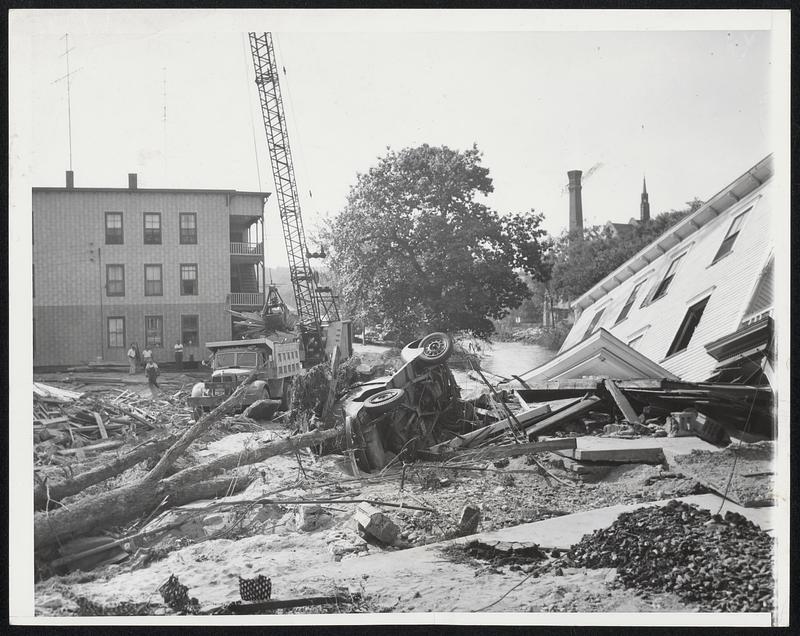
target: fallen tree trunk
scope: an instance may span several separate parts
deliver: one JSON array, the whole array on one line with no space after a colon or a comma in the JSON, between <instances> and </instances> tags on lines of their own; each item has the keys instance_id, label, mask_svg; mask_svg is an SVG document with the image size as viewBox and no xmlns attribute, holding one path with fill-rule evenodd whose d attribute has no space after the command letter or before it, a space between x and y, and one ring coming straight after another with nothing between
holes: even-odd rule
<instances>
[{"instance_id":1,"label":"fallen tree trunk","mask_svg":"<svg viewBox=\"0 0 800 636\"><path fill-rule=\"evenodd\" d=\"M102 482L121 473L139 463L164 451L177 441L180 436L174 435L161 439L149 441L128 453L117 458L110 462L79 474L71 479L56 482L52 482L47 479L43 482L34 484L34 510L41 510L47 507L48 499L53 502L58 502L67 497L78 493L88 487Z\"/></svg>"},{"instance_id":2,"label":"fallen tree trunk","mask_svg":"<svg viewBox=\"0 0 800 636\"><path fill-rule=\"evenodd\" d=\"M48 513L37 513L34 518L34 548L39 549L62 539L72 538L88 532L125 524L150 511L168 496L170 507L194 500L186 497L205 498L212 495L194 490L214 475L229 469L258 462L273 456L312 446L343 433L343 427L323 430L317 430L301 435L272 442L261 448L227 455L206 464L186 469L166 479L155 481L148 479L82 500L67 508L63 507ZM219 483L230 483L232 478L223 478ZM181 492L181 501L177 499Z\"/></svg>"}]
</instances>

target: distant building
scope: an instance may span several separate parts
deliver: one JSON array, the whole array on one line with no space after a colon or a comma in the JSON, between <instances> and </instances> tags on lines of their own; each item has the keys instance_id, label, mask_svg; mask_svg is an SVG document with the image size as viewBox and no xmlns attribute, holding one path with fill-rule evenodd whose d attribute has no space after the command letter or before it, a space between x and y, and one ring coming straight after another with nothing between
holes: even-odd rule
<instances>
[{"instance_id":1,"label":"distant building","mask_svg":"<svg viewBox=\"0 0 800 636\"><path fill-rule=\"evenodd\" d=\"M131 342L151 348L157 361L172 360L172 347L178 339L184 344L184 360L205 358L204 342L233 338L231 315L225 309L258 310L264 303L263 209L269 193L226 190L138 189L136 174L130 174L128 188L76 188L71 170L63 187L33 187L33 274L34 366L65 366L98 360L123 362Z\"/></svg>"},{"instance_id":2,"label":"distant building","mask_svg":"<svg viewBox=\"0 0 800 636\"><path fill-rule=\"evenodd\" d=\"M773 305L773 241L769 220L779 212L772 207L771 194L773 163L771 154L665 232L572 303L577 318L559 353L560 358L601 329L683 380L702 381L714 375L721 360L740 356L737 369L745 369L740 353L747 350L751 359L755 350L764 351Z\"/></svg>"},{"instance_id":3,"label":"distant building","mask_svg":"<svg viewBox=\"0 0 800 636\"><path fill-rule=\"evenodd\" d=\"M643 187L640 199L640 214L639 219L632 218L626 223L617 223L608 221L605 226L612 236L619 237L625 237L631 234L634 228L641 223L645 223L650 220L650 211L649 196L646 189L646 181L643 177Z\"/></svg>"}]
</instances>

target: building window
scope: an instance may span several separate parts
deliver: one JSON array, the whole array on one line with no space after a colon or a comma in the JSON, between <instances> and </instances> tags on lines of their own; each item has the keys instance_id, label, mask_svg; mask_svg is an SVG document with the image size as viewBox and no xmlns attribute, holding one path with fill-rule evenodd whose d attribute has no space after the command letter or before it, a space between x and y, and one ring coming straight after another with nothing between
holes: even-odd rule
<instances>
[{"instance_id":1,"label":"building window","mask_svg":"<svg viewBox=\"0 0 800 636\"><path fill-rule=\"evenodd\" d=\"M105 212L105 244L123 244L123 216L121 212Z\"/></svg>"},{"instance_id":2,"label":"building window","mask_svg":"<svg viewBox=\"0 0 800 636\"><path fill-rule=\"evenodd\" d=\"M669 287L675 275L679 263L686 254L682 254L674 259L670 265L664 277L656 289L654 295L653 293L652 302L666 295Z\"/></svg>"},{"instance_id":3,"label":"building window","mask_svg":"<svg viewBox=\"0 0 800 636\"><path fill-rule=\"evenodd\" d=\"M749 208L735 217L732 222L725 237L720 246L712 262L712 265L732 251L733 246L739 233L744 216L753 208Z\"/></svg>"},{"instance_id":4,"label":"building window","mask_svg":"<svg viewBox=\"0 0 800 636\"><path fill-rule=\"evenodd\" d=\"M684 350L687 348L696 329L701 319L704 310L710 297L707 297L689 308L673 341L667 353L667 357Z\"/></svg>"},{"instance_id":5,"label":"building window","mask_svg":"<svg viewBox=\"0 0 800 636\"><path fill-rule=\"evenodd\" d=\"M163 296L162 270L162 265L158 264L145 264L145 296Z\"/></svg>"},{"instance_id":6,"label":"building window","mask_svg":"<svg viewBox=\"0 0 800 636\"><path fill-rule=\"evenodd\" d=\"M180 264L180 275L181 295L198 295L198 268L197 264Z\"/></svg>"},{"instance_id":7,"label":"building window","mask_svg":"<svg viewBox=\"0 0 800 636\"><path fill-rule=\"evenodd\" d=\"M125 296L124 265L110 264L106 266L106 296Z\"/></svg>"},{"instance_id":8,"label":"building window","mask_svg":"<svg viewBox=\"0 0 800 636\"><path fill-rule=\"evenodd\" d=\"M624 320L628 315L630 310L634 303L639 290L641 288L645 281L643 280L636 285L633 289L621 311L617 319L615 324L617 324Z\"/></svg>"},{"instance_id":9,"label":"building window","mask_svg":"<svg viewBox=\"0 0 800 636\"><path fill-rule=\"evenodd\" d=\"M184 346L197 346L199 342L199 315L181 315L181 341Z\"/></svg>"},{"instance_id":10,"label":"building window","mask_svg":"<svg viewBox=\"0 0 800 636\"><path fill-rule=\"evenodd\" d=\"M144 244L161 244L161 213L144 213Z\"/></svg>"},{"instance_id":11,"label":"building window","mask_svg":"<svg viewBox=\"0 0 800 636\"><path fill-rule=\"evenodd\" d=\"M605 310L605 307L596 313L593 317L583 337L584 340L590 336L593 332L600 320Z\"/></svg>"},{"instance_id":12,"label":"building window","mask_svg":"<svg viewBox=\"0 0 800 636\"><path fill-rule=\"evenodd\" d=\"M179 216L179 222L180 244L197 244L197 238L196 213L181 213Z\"/></svg>"},{"instance_id":13,"label":"building window","mask_svg":"<svg viewBox=\"0 0 800 636\"><path fill-rule=\"evenodd\" d=\"M163 316L145 316L145 342L148 347L163 348Z\"/></svg>"},{"instance_id":14,"label":"building window","mask_svg":"<svg viewBox=\"0 0 800 636\"><path fill-rule=\"evenodd\" d=\"M125 348L125 319L122 317L109 317L107 320L107 338L108 348Z\"/></svg>"}]
</instances>

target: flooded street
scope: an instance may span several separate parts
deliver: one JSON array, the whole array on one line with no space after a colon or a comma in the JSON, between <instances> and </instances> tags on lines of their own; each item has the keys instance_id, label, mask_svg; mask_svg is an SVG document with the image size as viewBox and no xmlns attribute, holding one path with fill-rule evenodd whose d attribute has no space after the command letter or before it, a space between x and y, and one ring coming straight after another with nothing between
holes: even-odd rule
<instances>
[{"instance_id":1,"label":"flooded street","mask_svg":"<svg viewBox=\"0 0 800 636\"><path fill-rule=\"evenodd\" d=\"M497 375L508 377L519 375L536 368L552 359L556 355L556 351L537 345L515 342L496 342L485 346L481 360L483 369Z\"/></svg>"}]
</instances>

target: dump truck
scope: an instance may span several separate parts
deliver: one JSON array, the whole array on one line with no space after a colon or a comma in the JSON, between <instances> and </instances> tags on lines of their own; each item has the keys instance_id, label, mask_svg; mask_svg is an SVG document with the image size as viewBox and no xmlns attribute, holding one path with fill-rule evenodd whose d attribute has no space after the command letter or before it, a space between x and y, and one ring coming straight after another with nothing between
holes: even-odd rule
<instances>
[{"instance_id":1,"label":"dump truck","mask_svg":"<svg viewBox=\"0 0 800 636\"><path fill-rule=\"evenodd\" d=\"M244 340L206 342L206 348L211 351L212 376L209 380L196 383L187 402L192 409L195 419L199 419L206 412L213 410L229 397L242 382L255 370L255 377L237 401L237 409L242 410L260 400L280 400L283 409L289 407L292 378L302 372L300 349L301 344L296 334L285 332L275 332L269 337L262 337Z\"/></svg>"}]
</instances>

